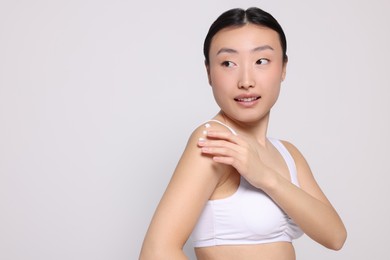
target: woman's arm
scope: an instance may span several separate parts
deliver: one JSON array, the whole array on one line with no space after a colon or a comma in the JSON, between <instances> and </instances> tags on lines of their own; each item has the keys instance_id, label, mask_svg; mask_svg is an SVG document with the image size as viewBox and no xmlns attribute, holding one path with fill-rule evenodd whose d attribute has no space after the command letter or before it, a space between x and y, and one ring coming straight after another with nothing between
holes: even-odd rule
<instances>
[{"instance_id":1,"label":"woman's arm","mask_svg":"<svg viewBox=\"0 0 390 260\"><path fill-rule=\"evenodd\" d=\"M301 228L309 237L321 244L331 249L338 250L342 247L346 239L346 230L340 218L337 213L321 190L314 178L306 161L299 151L291 144L283 142L292 155L297 166L298 177L300 188L291 183L290 181L274 170L264 164L259 153L260 147L257 141L248 137L236 136L228 132L214 131L207 131L208 140L199 142L202 152L211 156L213 160L219 163L232 166L249 182L254 186L266 192Z\"/></svg>"},{"instance_id":2,"label":"woman's arm","mask_svg":"<svg viewBox=\"0 0 390 260\"><path fill-rule=\"evenodd\" d=\"M140 260L179 259L187 259L182 249L191 233L204 206L218 184L223 174L222 169L227 167L222 167L211 160L206 156L202 155L197 145L199 137L203 136L203 128L201 127L194 131L176 168L165 192L156 210L144 240L140 255Z\"/></svg>"},{"instance_id":3,"label":"woman's arm","mask_svg":"<svg viewBox=\"0 0 390 260\"><path fill-rule=\"evenodd\" d=\"M328 248L335 250L341 249L346 239L347 235L346 229L342 221L336 211L320 188L315 179L306 160L296 147L290 143L283 141L284 145L289 151L294 159L297 168L298 180L301 188L297 187L284 178L278 178L274 185L270 186L266 191L278 204L301 228L309 237Z\"/></svg>"}]
</instances>

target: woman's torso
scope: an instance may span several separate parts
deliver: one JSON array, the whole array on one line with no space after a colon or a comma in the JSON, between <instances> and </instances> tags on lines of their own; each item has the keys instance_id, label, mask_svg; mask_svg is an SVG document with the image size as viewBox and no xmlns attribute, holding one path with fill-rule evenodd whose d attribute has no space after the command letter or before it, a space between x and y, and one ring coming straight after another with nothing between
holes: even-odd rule
<instances>
[{"instance_id":1,"label":"woman's torso","mask_svg":"<svg viewBox=\"0 0 390 260\"><path fill-rule=\"evenodd\" d=\"M224 259L224 260L235 259L259 260L263 259L272 260L295 260L295 251L290 241L273 241L264 243L241 244L204 246L194 248L199 260L203 260ZM218 200L230 199L235 196L239 189L241 188L243 180L233 167L227 173L225 178L221 185L216 188L210 199L210 202L214 200L218 202ZM260 151L262 160L270 167L274 169L283 176L291 181L291 177L290 170L279 150L277 149L270 143L271 149Z\"/></svg>"},{"instance_id":2,"label":"woman's torso","mask_svg":"<svg viewBox=\"0 0 390 260\"><path fill-rule=\"evenodd\" d=\"M265 260L296 260L294 246L289 242L277 242L275 243L262 244L252 245L234 245L218 246L198 248L195 249L196 256L198 260Z\"/></svg>"}]
</instances>

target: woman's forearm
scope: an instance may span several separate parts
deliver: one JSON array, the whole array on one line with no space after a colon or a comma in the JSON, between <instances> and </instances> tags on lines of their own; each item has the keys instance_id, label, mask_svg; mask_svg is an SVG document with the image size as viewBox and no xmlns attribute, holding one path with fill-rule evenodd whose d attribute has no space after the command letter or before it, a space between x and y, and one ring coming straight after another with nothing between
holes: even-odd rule
<instances>
[{"instance_id":1,"label":"woman's forearm","mask_svg":"<svg viewBox=\"0 0 390 260\"><path fill-rule=\"evenodd\" d=\"M332 206L319 200L293 184L286 179L279 175L273 175L277 176L273 184L268 186L265 191L294 221L309 237L328 248L335 250L341 249L346 239L346 229L338 214Z\"/></svg>"}]
</instances>

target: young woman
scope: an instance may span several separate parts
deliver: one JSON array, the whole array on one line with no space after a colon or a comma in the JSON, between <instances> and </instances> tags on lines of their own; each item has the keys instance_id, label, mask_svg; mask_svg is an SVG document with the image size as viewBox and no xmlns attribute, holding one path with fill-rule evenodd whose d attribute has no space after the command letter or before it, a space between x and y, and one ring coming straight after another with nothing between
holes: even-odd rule
<instances>
[{"instance_id":1,"label":"young woman","mask_svg":"<svg viewBox=\"0 0 390 260\"><path fill-rule=\"evenodd\" d=\"M175 259L187 259L182 249L191 234L198 260L214 259L223 260L235 259L256 260L262 259L287 260L295 260L295 253L291 241L305 233L314 240L328 248L338 250L343 246L346 238L346 230L339 216L316 182L306 161L297 148L290 143L268 137L267 133L270 111L278 98L281 82L285 79L287 62L285 34L279 24L269 13L257 8L250 8L246 10L232 9L222 14L211 26L204 43L205 63L209 81L216 101L221 109L214 118L195 129L179 162L152 220L144 241L140 256L142 260Z\"/></svg>"}]
</instances>

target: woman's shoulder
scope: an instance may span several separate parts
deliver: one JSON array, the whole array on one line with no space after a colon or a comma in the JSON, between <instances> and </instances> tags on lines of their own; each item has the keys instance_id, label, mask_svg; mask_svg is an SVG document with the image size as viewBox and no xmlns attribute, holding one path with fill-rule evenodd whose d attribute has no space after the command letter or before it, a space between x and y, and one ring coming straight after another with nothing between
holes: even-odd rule
<instances>
[{"instance_id":1,"label":"woman's shoulder","mask_svg":"<svg viewBox=\"0 0 390 260\"><path fill-rule=\"evenodd\" d=\"M205 121L197 126L190 135L189 142L196 142L201 138L206 138L206 134L208 130L220 131L224 131L228 130L234 134L236 134L234 130L232 128L220 121L215 119L208 119L210 120Z\"/></svg>"},{"instance_id":2,"label":"woman's shoulder","mask_svg":"<svg viewBox=\"0 0 390 260\"><path fill-rule=\"evenodd\" d=\"M289 141L280 139L281 140L279 140L288 151L294 159L294 160L299 162L303 160L305 160L303 155L300 151L294 144Z\"/></svg>"},{"instance_id":3,"label":"woman's shoulder","mask_svg":"<svg viewBox=\"0 0 390 260\"><path fill-rule=\"evenodd\" d=\"M209 130L224 131L228 131L234 134L236 134L235 130L226 124L219 120L215 119L210 119L198 125L198 127L193 131L193 135L194 135L197 137L205 136L206 132Z\"/></svg>"},{"instance_id":4,"label":"woman's shoulder","mask_svg":"<svg viewBox=\"0 0 390 260\"><path fill-rule=\"evenodd\" d=\"M201 123L193 130L189 138L181 159L179 164L192 171L210 172L211 175L218 176L223 179L226 172L227 166L216 162L209 155L202 154L201 149L198 143L200 139L207 139L206 134L208 130L212 130L216 131L225 130L226 132L226 127L214 121L210 120Z\"/></svg>"},{"instance_id":5,"label":"woman's shoulder","mask_svg":"<svg viewBox=\"0 0 390 260\"><path fill-rule=\"evenodd\" d=\"M308 182L311 186L314 178L309 165L307 161L304 156L296 146L290 142L285 140L281 140L281 142L286 148L291 155L295 163L300 187L304 189L307 189L307 184Z\"/></svg>"}]
</instances>

